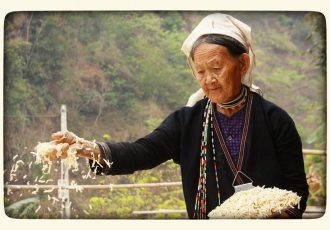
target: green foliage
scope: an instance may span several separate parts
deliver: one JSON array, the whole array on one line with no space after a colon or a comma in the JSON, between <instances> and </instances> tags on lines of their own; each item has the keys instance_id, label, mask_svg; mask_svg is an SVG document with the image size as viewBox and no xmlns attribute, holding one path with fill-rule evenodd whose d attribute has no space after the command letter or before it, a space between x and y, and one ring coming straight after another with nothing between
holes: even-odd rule
<instances>
[{"instance_id":1,"label":"green foliage","mask_svg":"<svg viewBox=\"0 0 330 230\"><path fill-rule=\"evenodd\" d=\"M317 147L321 149L323 149L326 144L324 137L326 134L326 128L324 123L323 123L313 132L312 132L306 141L309 144L317 144Z\"/></svg>"},{"instance_id":2,"label":"green foliage","mask_svg":"<svg viewBox=\"0 0 330 230\"><path fill-rule=\"evenodd\" d=\"M35 213L34 215L34 210L35 210L37 205L35 204L30 203L23 207L18 209L14 209L12 213L8 214L10 216L15 217L21 219L35 219L37 217Z\"/></svg>"},{"instance_id":3,"label":"green foliage","mask_svg":"<svg viewBox=\"0 0 330 230\"><path fill-rule=\"evenodd\" d=\"M42 170L42 165L41 163L39 164L33 164L33 177L36 178L38 177L39 178L43 175Z\"/></svg>"},{"instance_id":4,"label":"green foliage","mask_svg":"<svg viewBox=\"0 0 330 230\"><path fill-rule=\"evenodd\" d=\"M10 198L5 196L4 197L4 205L5 207L9 206L10 202Z\"/></svg>"},{"instance_id":5,"label":"green foliage","mask_svg":"<svg viewBox=\"0 0 330 230\"><path fill-rule=\"evenodd\" d=\"M312 41L314 45L310 48L309 47L308 52L313 52L317 54L316 61L317 65L321 68L323 74L325 75L326 73L326 25L325 16L322 14L318 12L311 12L307 14L305 18L306 22L312 25L312 28L308 35L307 39Z\"/></svg>"},{"instance_id":6,"label":"green foliage","mask_svg":"<svg viewBox=\"0 0 330 230\"><path fill-rule=\"evenodd\" d=\"M326 170L325 165L326 167L326 159L325 157L317 156L308 156L304 158L305 162L305 170L307 175L307 179L309 186L309 191L310 193L307 205L316 206L325 206L326 204L326 174L324 173Z\"/></svg>"},{"instance_id":7,"label":"green foliage","mask_svg":"<svg viewBox=\"0 0 330 230\"><path fill-rule=\"evenodd\" d=\"M159 126L163 119L157 118L148 118L147 120L146 118L145 124L147 125L148 129L150 132L155 129L155 128Z\"/></svg>"},{"instance_id":8,"label":"green foliage","mask_svg":"<svg viewBox=\"0 0 330 230\"><path fill-rule=\"evenodd\" d=\"M293 26L294 26L295 22L294 19L283 14L281 15L279 15L279 20L282 25L286 27L290 27L289 28Z\"/></svg>"},{"instance_id":9,"label":"green foliage","mask_svg":"<svg viewBox=\"0 0 330 230\"><path fill-rule=\"evenodd\" d=\"M184 210L185 208L185 204L183 200L178 198L174 196L173 196L169 199L158 205L158 209L165 209L180 210ZM182 218L182 214L176 213L171 213L167 214L156 214L155 218L160 219L166 219L164 218L175 219Z\"/></svg>"},{"instance_id":10,"label":"green foliage","mask_svg":"<svg viewBox=\"0 0 330 230\"><path fill-rule=\"evenodd\" d=\"M6 215L12 218L29 219L38 217L37 216L37 214L33 211L37 208L38 204L39 198L30 198L28 199L22 200L12 204L6 207L5 210Z\"/></svg>"},{"instance_id":11,"label":"green foliage","mask_svg":"<svg viewBox=\"0 0 330 230\"><path fill-rule=\"evenodd\" d=\"M89 211L89 212L91 215L91 217L97 218L101 218L107 215L107 210L106 210L109 204L108 200L101 197L95 197L95 196L89 199L89 205L91 208Z\"/></svg>"},{"instance_id":12,"label":"green foliage","mask_svg":"<svg viewBox=\"0 0 330 230\"><path fill-rule=\"evenodd\" d=\"M109 141L111 140L111 136L108 134L104 134L103 137L104 140Z\"/></svg>"},{"instance_id":13,"label":"green foliage","mask_svg":"<svg viewBox=\"0 0 330 230\"><path fill-rule=\"evenodd\" d=\"M305 78L306 77L302 74L299 74L297 71L293 70L289 71L286 69L280 67L276 67L273 71L273 72L268 78L272 83L273 84L278 84L279 87L290 87L296 83L294 82L298 82Z\"/></svg>"}]
</instances>

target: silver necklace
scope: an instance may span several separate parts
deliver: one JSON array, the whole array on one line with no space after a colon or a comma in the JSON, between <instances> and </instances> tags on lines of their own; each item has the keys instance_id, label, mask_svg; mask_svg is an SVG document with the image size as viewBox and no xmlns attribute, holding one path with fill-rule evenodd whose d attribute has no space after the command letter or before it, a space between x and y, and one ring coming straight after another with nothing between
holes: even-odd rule
<instances>
[{"instance_id":1,"label":"silver necklace","mask_svg":"<svg viewBox=\"0 0 330 230\"><path fill-rule=\"evenodd\" d=\"M246 87L244 86L243 86L240 94L234 99L228 102L222 103L217 103L217 107L218 106L223 109L232 109L236 107L241 105L242 104L246 101L247 91Z\"/></svg>"}]
</instances>

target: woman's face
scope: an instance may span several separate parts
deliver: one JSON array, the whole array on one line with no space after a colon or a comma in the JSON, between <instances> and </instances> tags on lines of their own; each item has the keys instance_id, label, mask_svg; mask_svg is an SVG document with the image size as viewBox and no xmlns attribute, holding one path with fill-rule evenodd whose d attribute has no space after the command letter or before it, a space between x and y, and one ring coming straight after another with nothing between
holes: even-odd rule
<instances>
[{"instance_id":1,"label":"woman's face","mask_svg":"<svg viewBox=\"0 0 330 230\"><path fill-rule=\"evenodd\" d=\"M241 78L245 72L239 58L231 56L227 48L223 46L219 45L206 43L201 43L196 49L194 53L194 62L192 66L195 76L199 83L205 94L212 102L219 103L227 102L233 99L240 93L241 87Z\"/></svg>"}]
</instances>

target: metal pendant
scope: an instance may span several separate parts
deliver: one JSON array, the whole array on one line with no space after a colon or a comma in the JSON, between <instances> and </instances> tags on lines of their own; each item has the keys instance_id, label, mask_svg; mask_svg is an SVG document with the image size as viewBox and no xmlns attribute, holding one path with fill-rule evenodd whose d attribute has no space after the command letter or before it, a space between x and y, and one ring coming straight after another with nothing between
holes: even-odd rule
<instances>
[{"instance_id":1,"label":"metal pendant","mask_svg":"<svg viewBox=\"0 0 330 230\"><path fill-rule=\"evenodd\" d=\"M245 174L241 171L237 171L237 172L234 179L232 183L232 187L233 186L235 190L235 193L242 191L251 189L255 187L255 186L252 185L253 181L251 178L250 178ZM250 180L252 182L237 185L235 186L234 187L235 179L236 180L239 173L240 173Z\"/></svg>"}]
</instances>

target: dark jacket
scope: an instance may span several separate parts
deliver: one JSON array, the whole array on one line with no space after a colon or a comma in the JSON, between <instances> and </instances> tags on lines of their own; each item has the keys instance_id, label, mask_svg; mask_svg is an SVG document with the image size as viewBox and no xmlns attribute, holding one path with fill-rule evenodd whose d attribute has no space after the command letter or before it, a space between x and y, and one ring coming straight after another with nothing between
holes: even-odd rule
<instances>
[{"instance_id":1,"label":"dark jacket","mask_svg":"<svg viewBox=\"0 0 330 230\"><path fill-rule=\"evenodd\" d=\"M295 214L300 218L305 209L308 196L308 187L304 167L302 151L302 143L293 121L286 112L274 104L264 99L260 95L253 93L251 113L242 167L242 171L252 179L255 186L276 187L297 192L302 198L300 204L300 210ZM113 164L111 168L106 168L97 171L112 175L129 174L139 170L150 169L170 159L181 166L182 184L189 219L193 217L199 173L199 162L203 115L204 110L207 100L203 99L192 107L184 107L172 113L150 134L133 142L107 143L110 147ZM234 193L232 183L234 176L229 167L219 143L215 138L221 199L221 203ZM212 157L208 155L207 176L207 214L218 205L217 190ZM213 152L209 150L208 154Z\"/></svg>"}]
</instances>

